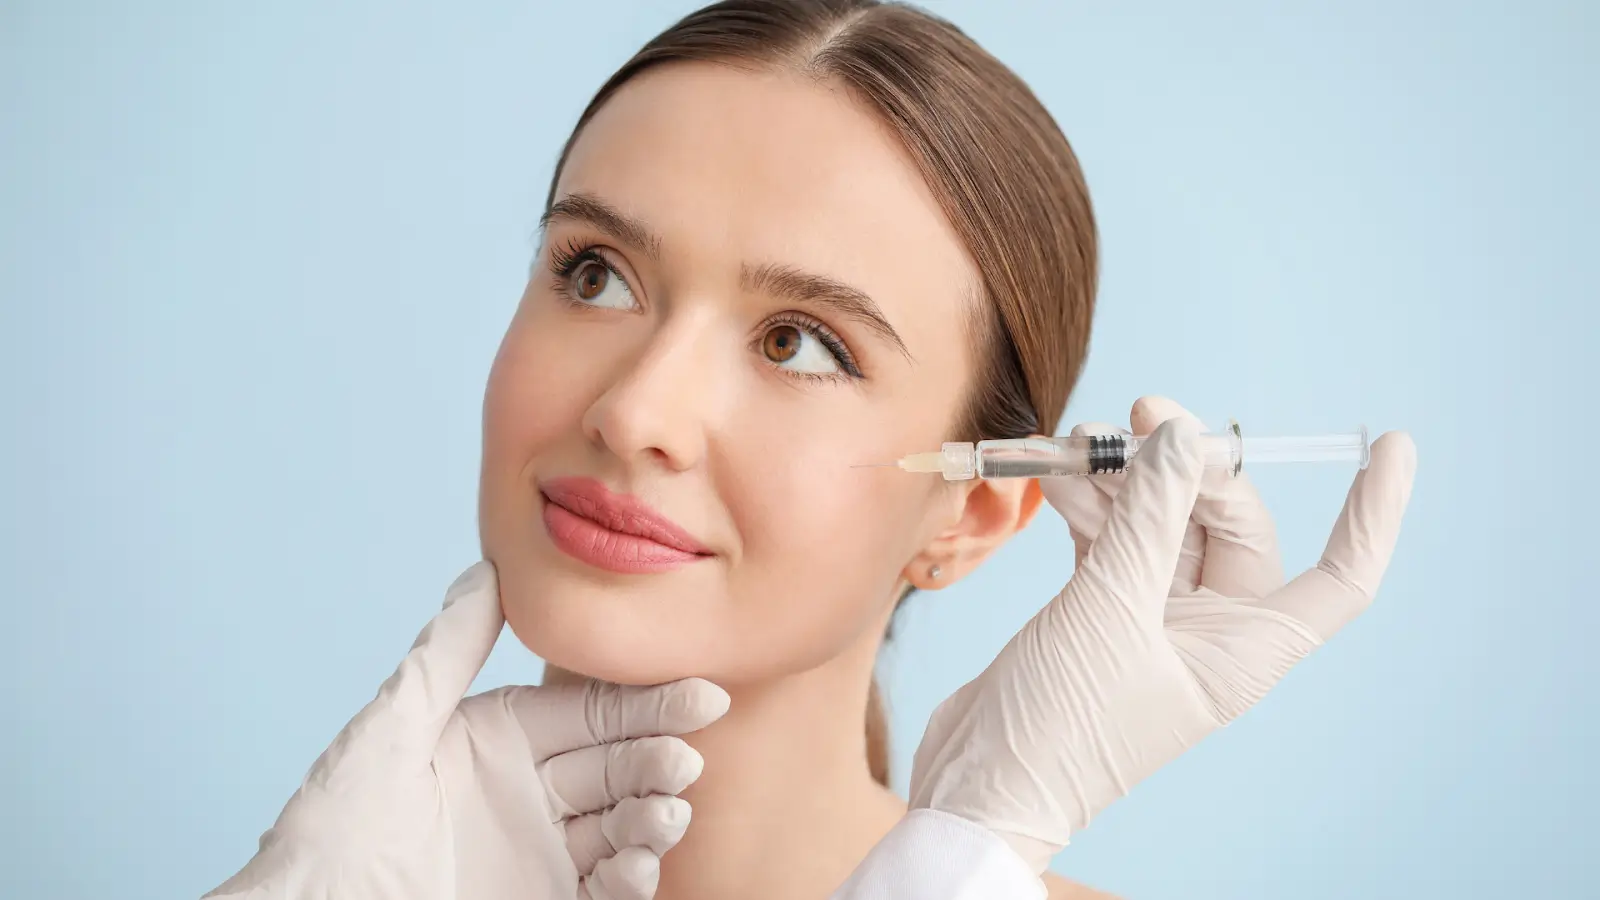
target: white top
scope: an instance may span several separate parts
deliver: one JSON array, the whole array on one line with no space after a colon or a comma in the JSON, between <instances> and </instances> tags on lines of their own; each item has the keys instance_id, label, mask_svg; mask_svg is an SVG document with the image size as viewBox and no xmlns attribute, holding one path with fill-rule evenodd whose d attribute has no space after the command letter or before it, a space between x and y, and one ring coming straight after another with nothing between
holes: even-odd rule
<instances>
[{"instance_id":1,"label":"white top","mask_svg":"<svg viewBox=\"0 0 1600 900\"><path fill-rule=\"evenodd\" d=\"M1042 881L1013 849L992 831L958 816L930 809L911 810L876 846L830 900L1045 900L1048 893Z\"/></svg>"}]
</instances>

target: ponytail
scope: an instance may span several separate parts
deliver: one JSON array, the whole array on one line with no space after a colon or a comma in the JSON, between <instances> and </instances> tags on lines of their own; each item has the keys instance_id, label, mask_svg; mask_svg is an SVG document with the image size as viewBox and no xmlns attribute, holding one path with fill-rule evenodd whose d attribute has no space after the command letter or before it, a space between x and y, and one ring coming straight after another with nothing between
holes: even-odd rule
<instances>
[{"instance_id":1,"label":"ponytail","mask_svg":"<svg viewBox=\"0 0 1600 900\"><path fill-rule=\"evenodd\" d=\"M889 735L888 720L881 690L875 675L869 685L865 719L866 752L870 774L875 781L886 788L890 786Z\"/></svg>"}]
</instances>

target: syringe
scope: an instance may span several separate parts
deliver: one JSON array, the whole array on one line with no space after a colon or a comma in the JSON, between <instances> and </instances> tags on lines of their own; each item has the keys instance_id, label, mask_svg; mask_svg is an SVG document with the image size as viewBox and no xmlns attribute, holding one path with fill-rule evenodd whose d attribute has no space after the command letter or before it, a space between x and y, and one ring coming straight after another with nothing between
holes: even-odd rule
<instances>
[{"instance_id":1,"label":"syringe","mask_svg":"<svg viewBox=\"0 0 1600 900\"><path fill-rule=\"evenodd\" d=\"M1047 477L1119 473L1129 468L1148 435L1105 434L1044 438L1034 438L945 443L939 451L907 455L893 464L907 472L940 474L947 480ZM1364 469L1369 461L1368 435L1364 425L1349 433L1298 437L1244 438L1237 422L1230 420L1222 433L1201 434L1200 440L1206 466L1223 469L1236 476L1246 464L1286 462L1354 462Z\"/></svg>"}]
</instances>

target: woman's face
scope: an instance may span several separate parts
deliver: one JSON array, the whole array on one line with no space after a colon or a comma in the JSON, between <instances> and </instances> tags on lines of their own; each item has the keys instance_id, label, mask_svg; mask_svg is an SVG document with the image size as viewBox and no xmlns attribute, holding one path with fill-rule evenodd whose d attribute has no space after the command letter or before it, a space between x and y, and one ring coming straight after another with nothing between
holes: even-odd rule
<instances>
[{"instance_id":1,"label":"woman's face","mask_svg":"<svg viewBox=\"0 0 1600 900\"><path fill-rule=\"evenodd\" d=\"M851 468L929 449L948 439L973 372L970 304L978 282L972 263L907 154L872 114L841 89L783 72L753 73L710 64L678 64L648 72L621 89L584 128L562 171L539 259L493 367L486 395L480 518L485 555L497 566L506 617L521 641L551 664L621 683L657 683L695 674L733 685L812 668L880 631L900 583L939 561L947 576L959 575L963 560L936 556L953 547L971 490L890 469Z\"/></svg>"}]
</instances>

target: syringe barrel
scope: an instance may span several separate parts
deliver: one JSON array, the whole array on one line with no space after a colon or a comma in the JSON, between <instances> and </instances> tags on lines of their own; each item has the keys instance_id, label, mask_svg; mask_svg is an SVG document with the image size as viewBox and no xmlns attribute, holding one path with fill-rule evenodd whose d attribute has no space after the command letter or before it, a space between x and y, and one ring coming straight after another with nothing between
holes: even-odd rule
<instances>
[{"instance_id":1,"label":"syringe barrel","mask_svg":"<svg viewBox=\"0 0 1600 900\"><path fill-rule=\"evenodd\" d=\"M976 443L946 443L934 461L946 480L1055 477L1121 473L1131 468L1148 435L1109 434L983 441ZM1246 463L1303 462L1354 462L1364 468L1370 459L1367 431L1363 426L1349 433L1298 437L1243 438L1238 422L1230 420L1222 431L1199 435L1205 466L1237 476Z\"/></svg>"},{"instance_id":2,"label":"syringe barrel","mask_svg":"<svg viewBox=\"0 0 1600 900\"><path fill-rule=\"evenodd\" d=\"M973 475L980 478L1031 478L1121 473L1131 467L1140 448L1148 438L1144 436L1109 434L1005 440L990 440L977 443L974 449ZM1238 426L1230 421L1228 429L1221 433L1210 433L1199 436L1206 466L1225 469L1231 475L1237 474L1242 465L1242 446Z\"/></svg>"}]
</instances>

